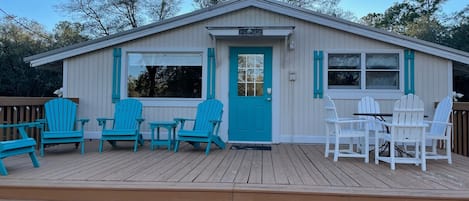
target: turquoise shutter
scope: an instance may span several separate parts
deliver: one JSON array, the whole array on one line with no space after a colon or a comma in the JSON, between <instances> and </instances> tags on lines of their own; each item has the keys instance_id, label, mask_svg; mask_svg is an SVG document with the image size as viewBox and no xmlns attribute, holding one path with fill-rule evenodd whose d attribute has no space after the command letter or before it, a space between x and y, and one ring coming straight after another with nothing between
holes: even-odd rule
<instances>
[{"instance_id":1,"label":"turquoise shutter","mask_svg":"<svg viewBox=\"0 0 469 201\"><path fill-rule=\"evenodd\" d=\"M216 78L215 80L216 72L216 61L215 52L214 48L208 48L207 57L207 99L211 99L215 98L215 84Z\"/></svg>"},{"instance_id":2,"label":"turquoise shutter","mask_svg":"<svg viewBox=\"0 0 469 201\"><path fill-rule=\"evenodd\" d=\"M314 61L313 65L314 67L314 79L313 77L314 82L313 86L314 90L314 98L323 98L323 51L317 51L315 50L313 55Z\"/></svg>"},{"instance_id":3,"label":"turquoise shutter","mask_svg":"<svg viewBox=\"0 0 469 201\"><path fill-rule=\"evenodd\" d=\"M413 94L415 93L415 89L414 76L415 78L414 69L414 59L415 55L414 50L404 50L404 90L405 94Z\"/></svg>"},{"instance_id":4,"label":"turquoise shutter","mask_svg":"<svg viewBox=\"0 0 469 201\"><path fill-rule=\"evenodd\" d=\"M121 66L121 48L114 48L113 53L113 65L112 92L112 102L115 103L119 101L120 99L120 86Z\"/></svg>"}]
</instances>

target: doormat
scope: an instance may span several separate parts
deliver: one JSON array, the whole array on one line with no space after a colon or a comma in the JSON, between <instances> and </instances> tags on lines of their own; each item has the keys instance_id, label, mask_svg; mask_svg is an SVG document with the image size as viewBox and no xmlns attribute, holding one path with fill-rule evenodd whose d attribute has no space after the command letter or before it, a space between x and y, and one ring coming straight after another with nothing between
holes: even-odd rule
<instances>
[{"instance_id":1,"label":"doormat","mask_svg":"<svg viewBox=\"0 0 469 201\"><path fill-rule=\"evenodd\" d=\"M233 144L230 149L233 150L265 150L269 151L271 150L271 146L269 145L265 145L247 144Z\"/></svg>"}]
</instances>

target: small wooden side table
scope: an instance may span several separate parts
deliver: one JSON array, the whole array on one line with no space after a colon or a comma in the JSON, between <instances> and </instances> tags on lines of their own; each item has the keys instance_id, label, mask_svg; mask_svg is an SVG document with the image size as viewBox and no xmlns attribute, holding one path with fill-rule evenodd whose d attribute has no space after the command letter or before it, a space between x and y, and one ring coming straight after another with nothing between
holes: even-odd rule
<instances>
[{"instance_id":1,"label":"small wooden side table","mask_svg":"<svg viewBox=\"0 0 469 201\"><path fill-rule=\"evenodd\" d=\"M150 146L152 151L153 150L155 145L158 149L159 147L160 146L167 146L169 152L170 150L171 152L171 146L174 145L175 141L175 135L177 124L177 122L173 121L155 121L153 122L149 122L149 123L151 130L151 141ZM167 139L161 139L160 136L160 128L164 128L168 130L168 135ZM155 137L155 127L157 131L156 134L156 140Z\"/></svg>"}]
</instances>

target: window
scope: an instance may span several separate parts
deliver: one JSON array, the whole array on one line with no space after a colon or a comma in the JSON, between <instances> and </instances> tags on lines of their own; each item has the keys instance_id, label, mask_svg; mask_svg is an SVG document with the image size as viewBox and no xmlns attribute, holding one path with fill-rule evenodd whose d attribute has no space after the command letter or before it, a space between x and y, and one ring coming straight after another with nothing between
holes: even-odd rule
<instances>
[{"instance_id":1,"label":"window","mask_svg":"<svg viewBox=\"0 0 469 201\"><path fill-rule=\"evenodd\" d=\"M390 54L374 53L372 54L366 54L366 89L399 89L399 54Z\"/></svg>"},{"instance_id":2,"label":"window","mask_svg":"<svg viewBox=\"0 0 469 201\"><path fill-rule=\"evenodd\" d=\"M162 98L202 98L202 53L128 53L128 79L127 81L128 97Z\"/></svg>"},{"instance_id":3,"label":"window","mask_svg":"<svg viewBox=\"0 0 469 201\"><path fill-rule=\"evenodd\" d=\"M238 96L263 96L264 76L264 54L239 54L238 57Z\"/></svg>"},{"instance_id":4,"label":"window","mask_svg":"<svg viewBox=\"0 0 469 201\"><path fill-rule=\"evenodd\" d=\"M360 89L361 71L361 63L360 54L329 54L328 63L328 77L329 83L328 85L330 89Z\"/></svg>"},{"instance_id":5,"label":"window","mask_svg":"<svg viewBox=\"0 0 469 201\"><path fill-rule=\"evenodd\" d=\"M330 53L327 58L328 60L328 89L365 89L363 90L381 89L398 90L400 85L399 80L400 62L399 53Z\"/></svg>"}]
</instances>

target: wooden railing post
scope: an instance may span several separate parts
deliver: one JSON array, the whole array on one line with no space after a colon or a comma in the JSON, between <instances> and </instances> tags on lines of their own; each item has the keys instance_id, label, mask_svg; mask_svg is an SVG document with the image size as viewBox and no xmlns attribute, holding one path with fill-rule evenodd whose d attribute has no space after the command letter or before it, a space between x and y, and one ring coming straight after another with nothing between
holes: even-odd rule
<instances>
[{"instance_id":1,"label":"wooden railing post","mask_svg":"<svg viewBox=\"0 0 469 201\"><path fill-rule=\"evenodd\" d=\"M452 140L453 144L452 151L455 153L466 156L469 156L469 102L453 102L453 138Z\"/></svg>"}]
</instances>

